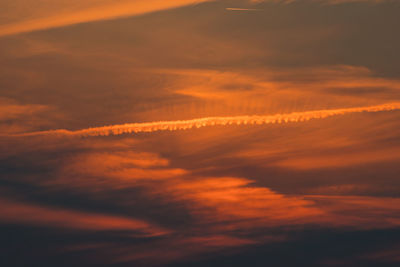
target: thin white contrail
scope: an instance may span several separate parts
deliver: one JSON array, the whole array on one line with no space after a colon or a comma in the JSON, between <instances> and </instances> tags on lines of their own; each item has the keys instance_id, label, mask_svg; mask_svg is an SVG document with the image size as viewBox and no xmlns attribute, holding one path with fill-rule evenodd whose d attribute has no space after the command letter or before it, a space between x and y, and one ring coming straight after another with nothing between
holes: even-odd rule
<instances>
[{"instance_id":1,"label":"thin white contrail","mask_svg":"<svg viewBox=\"0 0 400 267\"><path fill-rule=\"evenodd\" d=\"M262 9L258 9L244 8L226 8L226 10L231 11L262 11Z\"/></svg>"},{"instance_id":2,"label":"thin white contrail","mask_svg":"<svg viewBox=\"0 0 400 267\"><path fill-rule=\"evenodd\" d=\"M187 120L166 121L162 121L142 123L134 123L91 128L84 129L73 131L63 129L26 133L15 135L13 136L46 136L50 135L63 136L76 136L81 137L118 135L132 133L163 131L167 130L172 131L221 125L237 125L248 124L257 125L296 122L302 122L314 119L321 119L333 116L353 113L391 111L396 110L400 110L400 102L392 103L373 106L348 108L319 110L311 111L287 113L288 114L262 115L243 116L223 117L210 117Z\"/></svg>"}]
</instances>

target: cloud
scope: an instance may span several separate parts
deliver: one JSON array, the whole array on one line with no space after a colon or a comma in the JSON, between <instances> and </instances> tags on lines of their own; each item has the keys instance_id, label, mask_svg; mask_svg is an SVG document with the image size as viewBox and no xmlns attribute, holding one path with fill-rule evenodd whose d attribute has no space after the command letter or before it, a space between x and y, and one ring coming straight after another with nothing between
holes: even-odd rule
<instances>
[{"instance_id":1,"label":"cloud","mask_svg":"<svg viewBox=\"0 0 400 267\"><path fill-rule=\"evenodd\" d=\"M58 171L62 174L61 179L74 175L81 177L85 177L84 181L79 182L80 178L74 180L77 186L81 186L86 185L90 187L96 188L98 184L103 183L111 187L131 187L141 182L148 182L153 181L168 180L174 177L179 176L186 175L187 171L180 168L170 168L168 160L151 153L138 153L130 151L116 151L103 153L93 152L80 154L65 162L64 167ZM98 180L99 183L93 182Z\"/></svg>"},{"instance_id":2,"label":"cloud","mask_svg":"<svg viewBox=\"0 0 400 267\"><path fill-rule=\"evenodd\" d=\"M313 221L319 216L325 212L314 206L312 201L307 201L300 197L282 195L267 188L251 186L252 181L247 179L231 177L208 178L204 177L193 181L183 181L173 184L168 187L166 193L171 192L176 198L181 199L191 204L189 211L197 217L200 222L215 224L216 230L221 223L223 223L220 230L248 229L252 228L289 225L293 224L295 225Z\"/></svg>"},{"instance_id":3,"label":"cloud","mask_svg":"<svg viewBox=\"0 0 400 267\"><path fill-rule=\"evenodd\" d=\"M80 4L81 1L65 1L58 4L52 4L53 1L42 1L38 2L34 0L24 1L20 0L14 3L4 2L5 7L0 10L9 13L6 15L14 17L10 22L3 22L0 28L0 36L10 35L47 29L94 21L105 20L123 17L134 16L152 12L210 1L211 0L171 0L167 1L159 0L152 0L142 1L138 0L130 1L126 0L110 1L93 0L85 4ZM21 16L20 12L28 6L34 6L33 12L28 14L21 13L26 16Z\"/></svg>"},{"instance_id":4,"label":"cloud","mask_svg":"<svg viewBox=\"0 0 400 267\"><path fill-rule=\"evenodd\" d=\"M76 229L94 231L104 231L108 230L115 231L136 231L145 236L155 236L167 234L169 231L140 220L130 218L108 215L61 209L45 207L32 204L20 203L7 200L1 199L0 204L1 209L0 220L2 222L32 225L44 226L56 228Z\"/></svg>"},{"instance_id":5,"label":"cloud","mask_svg":"<svg viewBox=\"0 0 400 267\"><path fill-rule=\"evenodd\" d=\"M399 200L386 196L398 196L400 183L398 178L399 140L399 111L374 112L391 108L380 103L399 103L400 81L376 69L371 62L394 62L396 58L389 55L396 43L390 29L395 17L386 7L351 5L339 8L318 4L270 5L267 17L260 13L238 16L224 10L230 1L220 1L213 4L132 18L84 25L40 33L1 38L3 69L0 81L4 96L18 100L4 104L2 134L29 133L46 129L70 129L58 134L0 138L0 192L4 199L18 199L22 201L1 200L0 222L3 226L5 255L16 253L28 263L32 254L64 262L53 252L74 249L65 265L93 265L150 266L155 262L159 266L223 255L230 253L241 256L247 250L254 254L251 260L265 259L266 265L279 265L269 256L294 255L293 260L307 258L312 265L323 256L313 254L322 247L325 255L335 253L335 247L343 248L343 234L355 242L349 245L359 254L357 243L366 243L356 237L377 233L386 240L386 233L399 230ZM37 18L49 18L57 8L51 5L73 5L74 0L37 0L26 12ZM97 8L97 2L88 0L58 13L60 17ZM161 130L168 130L146 134L121 135L128 132ZM120 5L124 2L102 0L102 5ZM49 10L34 11L46 1ZM63 111L66 117L53 119L54 114ZM44 247L44 253L36 253L36 245ZM98 133L99 137L80 138ZM260 252L259 247L266 247L267 253ZM23 16L7 23L17 23ZM192 127L190 131L174 131ZM328 64L358 64L353 66ZM309 119L308 123L293 123ZM20 128L5 127L12 124Z\"/></svg>"},{"instance_id":6,"label":"cloud","mask_svg":"<svg viewBox=\"0 0 400 267\"><path fill-rule=\"evenodd\" d=\"M321 218L321 225L323 225L324 221L329 225L331 224L337 227L344 227L342 228L355 227L358 229L380 229L396 227L400 227L399 207L400 199L396 198L384 197L358 196L338 196L316 195L312 195L308 196L304 196L305 199L315 201L315 206L322 208L329 216Z\"/></svg>"},{"instance_id":7,"label":"cloud","mask_svg":"<svg viewBox=\"0 0 400 267\"><path fill-rule=\"evenodd\" d=\"M348 3L372 3L377 4L387 2L393 2L393 0L319 0L319 2L323 4L326 3L333 5L343 4Z\"/></svg>"},{"instance_id":8,"label":"cloud","mask_svg":"<svg viewBox=\"0 0 400 267\"><path fill-rule=\"evenodd\" d=\"M386 2L390 2L393 0L305 0L308 2L316 2L322 4L328 4L333 5L349 3L360 3L364 2L369 3L374 3L376 4ZM275 3L280 3L289 4L295 2L299 2L299 0L249 0L250 3L257 4L266 2L266 3L270 2Z\"/></svg>"},{"instance_id":9,"label":"cloud","mask_svg":"<svg viewBox=\"0 0 400 267\"><path fill-rule=\"evenodd\" d=\"M249 98L253 95L259 98L264 102L269 98L279 99L279 101L284 101L290 97L292 98L307 97L320 98L322 95L331 94L333 98L335 95L344 96L355 96L362 99L363 95L369 95L373 94L380 98L383 95L390 95L395 96L395 92L400 88L400 83L399 79L392 79L377 76L374 72L367 68L360 66L338 65L322 67L284 68L275 69L263 68L235 71L197 70L165 70L165 73L177 76L177 85L176 93L203 99L209 99L216 98L221 101L228 98L230 102L240 99Z\"/></svg>"},{"instance_id":10,"label":"cloud","mask_svg":"<svg viewBox=\"0 0 400 267\"><path fill-rule=\"evenodd\" d=\"M0 97L0 129L1 135L30 130L37 129L41 127L47 127L50 125L50 121L55 118L59 118L62 116L59 114L54 114L54 108L48 105L34 104L26 104L20 103L12 99Z\"/></svg>"},{"instance_id":11,"label":"cloud","mask_svg":"<svg viewBox=\"0 0 400 267\"><path fill-rule=\"evenodd\" d=\"M330 168L347 167L361 165L371 163L387 162L394 161L400 159L400 150L397 146L393 148L377 149L372 149L370 147L367 151L363 151L340 153L336 153L332 155L316 156L299 156L292 158L284 159L286 160L277 161L274 165L284 168L287 168L299 170L308 170L326 168Z\"/></svg>"},{"instance_id":12,"label":"cloud","mask_svg":"<svg viewBox=\"0 0 400 267\"><path fill-rule=\"evenodd\" d=\"M268 188L253 185L253 181L244 178L230 177L202 177L189 180L173 180L167 184L162 192L156 190L157 194L166 194L175 199L185 201L191 214L197 218L196 224L209 225L209 229L205 231L228 232L237 230L255 232L261 229L271 227L284 227L289 226L293 227L317 224L321 227L345 229L354 227L358 229L382 229L400 226L399 210L399 199L390 198L352 196L302 195L287 195L276 192ZM259 236L261 241L263 236ZM254 241L259 240L255 237Z\"/></svg>"},{"instance_id":13,"label":"cloud","mask_svg":"<svg viewBox=\"0 0 400 267\"><path fill-rule=\"evenodd\" d=\"M48 113L49 107L43 105L27 104L24 105L10 99L4 98L0 98L0 121L9 120L16 120L22 117L32 116L32 115L43 112L47 111Z\"/></svg>"},{"instance_id":14,"label":"cloud","mask_svg":"<svg viewBox=\"0 0 400 267\"><path fill-rule=\"evenodd\" d=\"M210 126L233 125L231 124L240 125L250 125L271 124L308 121L314 119L321 119L333 116L355 113L370 112L395 111L400 109L400 103L389 103L380 105L363 107L348 108L295 112L287 114L281 114L260 116L256 115L250 116L222 117L216 117L204 118L180 121L166 121L142 123L135 123L84 129L75 131L63 130L54 130L39 132L26 133L15 136L38 136L42 135L69 136L79 136L83 137L92 136L100 136L119 135L129 133L136 133L147 132L164 131L168 130L170 131L183 130Z\"/></svg>"},{"instance_id":15,"label":"cloud","mask_svg":"<svg viewBox=\"0 0 400 267\"><path fill-rule=\"evenodd\" d=\"M372 260L381 262L386 263L400 263L400 247L399 245L396 245L382 249L380 249L377 251L371 252L367 254L362 255L361 258L366 259L370 261L372 261Z\"/></svg>"},{"instance_id":16,"label":"cloud","mask_svg":"<svg viewBox=\"0 0 400 267\"><path fill-rule=\"evenodd\" d=\"M178 260L200 258L202 253L217 252L227 249L238 248L244 249L248 246L288 241L291 237L285 229L296 229L316 225L322 228L332 228L336 230L351 229L384 229L400 225L397 214L400 206L397 200L393 198L331 196L319 195L286 194L259 184L259 181L248 178L207 175L189 167L187 163L194 159L189 158L183 163L173 159L174 151L168 150L170 159L156 153L146 152L143 140L117 137L107 138L74 139L76 148L61 143L57 150L62 156L58 156L59 163L47 166L52 169L50 177L41 177L41 179L28 179L24 176L16 178L18 182L32 183L37 186L35 192L27 192L22 196L27 199L24 204L5 200L0 203L3 213L0 217L0 221L16 224L54 228L83 230L87 232L98 231L132 231L133 235L113 244L90 248L95 252L108 251L107 261L118 262L156 262L160 265ZM92 210L86 206L78 208L82 211L76 211L73 207L65 208L71 200L67 195L68 201L62 201L63 208L55 208L54 195L50 194L46 201L51 201L53 207L41 206L28 202L28 195L41 193L45 198L53 189L60 194L72 194L73 198L72 203L79 200L78 196L84 197L83 203L96 203L95 211L83 212L82 208ZM146 239L146 244L134 245L126 241L136 237L161 236L160 240ZM30 152L28 158L36 164L44 163L41 158ZM168 225L164 216L176 218L180 223ZM209 149L207 156L212 161L219 160ZM114 215L98 211L110 206ZM179 214L169 212L175 208L181 209ZM42 158L46 152L42 147L39 151ZM151 148L159 151L158 146L152 143ZM224 169L224 165L217 161L218 168ZM278 229L277 233L271 233L270 229ZM160 256L153 260L154 252ZM152 206L149 202L159 203ZM157 225L150 223L156 221Z\"/></svg>"}]
</instances>

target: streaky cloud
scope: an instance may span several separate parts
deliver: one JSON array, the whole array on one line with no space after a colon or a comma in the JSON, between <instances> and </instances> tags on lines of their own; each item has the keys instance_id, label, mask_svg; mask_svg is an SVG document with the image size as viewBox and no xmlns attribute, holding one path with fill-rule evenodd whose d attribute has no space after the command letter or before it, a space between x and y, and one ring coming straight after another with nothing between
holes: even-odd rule
<instances>
[{"instance_id":1,"label":"streaky cloud","mask_svg":"<svg viewBox=\"0 0 400 267\"><path fill-rule=\"evenodd\" d=\"M140 235L148 237L164 235L169 233L169 230L152 224L142 220L126 217L87 212L42 206L35 204L22 203L0 198L0 207L2 211L0 215L0 222L4 223L4 222L20 224L46 226L57 228L75 229L97 231L134 231L140 233Z\"/></svg>"},{"instance_id":2,"label":"streaky cloud","mask_svg":"<svg viewBox=\"0 0 400 267\"><path fill-rule=\"evenodd\" d=\"M212 126L239 125L253 125L274 124L303 122L315 119L322 119L334 116L354 113L371 112L376 112L400 110L400 102L394 102L380 105L361 107L319 110L270 115L260 115L224 117L210 117L187 120L164 121L141 123L133 123L91 128L73 131L63 129L26 133L11 135L14 136L47 136L49 135L87 137L92 136L105 136L135 133L147 133L166 130L173 131Z\"/></svg>"},{"instance_id":3,"label":"streaky cloud","mask_svg":"<svg viewBox=\"0 0 400 267\"><path fill-rule=\"evenodd\" d=\"M116 19L123 17L135 16L158 11L176 8L184 6L192 5L204 2L214 1L212 0L171 0L167 1L161 0L149 0L145 1L123 1L110 3L102 5L97 5L79 10L73 10L59 14L56 10L40 16L34 15L12 22L0 25L0 37L49 29L63 27L87 22Z\"/></svg>"}]
</instances>

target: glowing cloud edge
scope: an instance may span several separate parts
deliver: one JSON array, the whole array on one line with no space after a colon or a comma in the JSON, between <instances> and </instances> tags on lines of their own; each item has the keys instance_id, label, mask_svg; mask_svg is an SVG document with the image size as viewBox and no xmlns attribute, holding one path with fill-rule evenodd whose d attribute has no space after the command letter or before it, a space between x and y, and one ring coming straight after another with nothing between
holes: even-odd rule
<instances>
[{"instance_id":1,"label":"glowing cloud edge","mask_svg":"<svg viewBox=\"0 0 400 267\"><path fill-rule=\"evenodd\" d=\"M36 132L17 134L12 136L34 136L47 135L70 136L84 137L95 136L105 136L138 133L149 133L159 131L173 131L212 126L239 125L256 125L271 124L308 121L314 119L321 119L334 116L354 113L371 112L376 112L400 110L400 102L392 103L372 106L336 109L317 110L311 111L287 113L287 114L239 116L225 117L209 117L186 120L163 121L140 123L132 123L99 127L83 129L74 131L62 129Z\"/></svg>"}]
</instances>

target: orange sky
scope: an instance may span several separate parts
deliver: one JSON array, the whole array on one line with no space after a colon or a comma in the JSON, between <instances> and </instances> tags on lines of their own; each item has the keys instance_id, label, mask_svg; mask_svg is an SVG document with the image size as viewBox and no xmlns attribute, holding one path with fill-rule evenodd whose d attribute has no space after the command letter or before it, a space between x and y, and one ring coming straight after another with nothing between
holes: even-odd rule
<instances>
[{"instance_id":1,"label":"orange sky","mask_svg":"<svg viewBox=\"0 0 400 267\"><path fill-rule=\"evenodd\" d=\"M113 19L120 17L136 16L152 12L205 2L210 0L171 0L167 1L155 0L143 1L133 0L91 0L83 2L81 1L52 1L44 0L38 1L22 0L11 1L7 0L2 3L2 24L0 28L0 36L18 34L27 32L43 30L60 27L63 27L75 24L104 20Z\"/></svg>"},{"instance_id":2,"label":"orange sky","mask_svg":"<svg viewBox=\"0 0 400 267\"><path fill-rule=\"evenodd\" d=\"M398 266L400 242L400 168L400 90L398 17L399 3L395 1L264 1L230 0L200 1L123 0L57 1L5 0L0 3L0 148L0 246L5 256L5 266L61 266L89 266Z\"/></svg>"}]
</instances>

